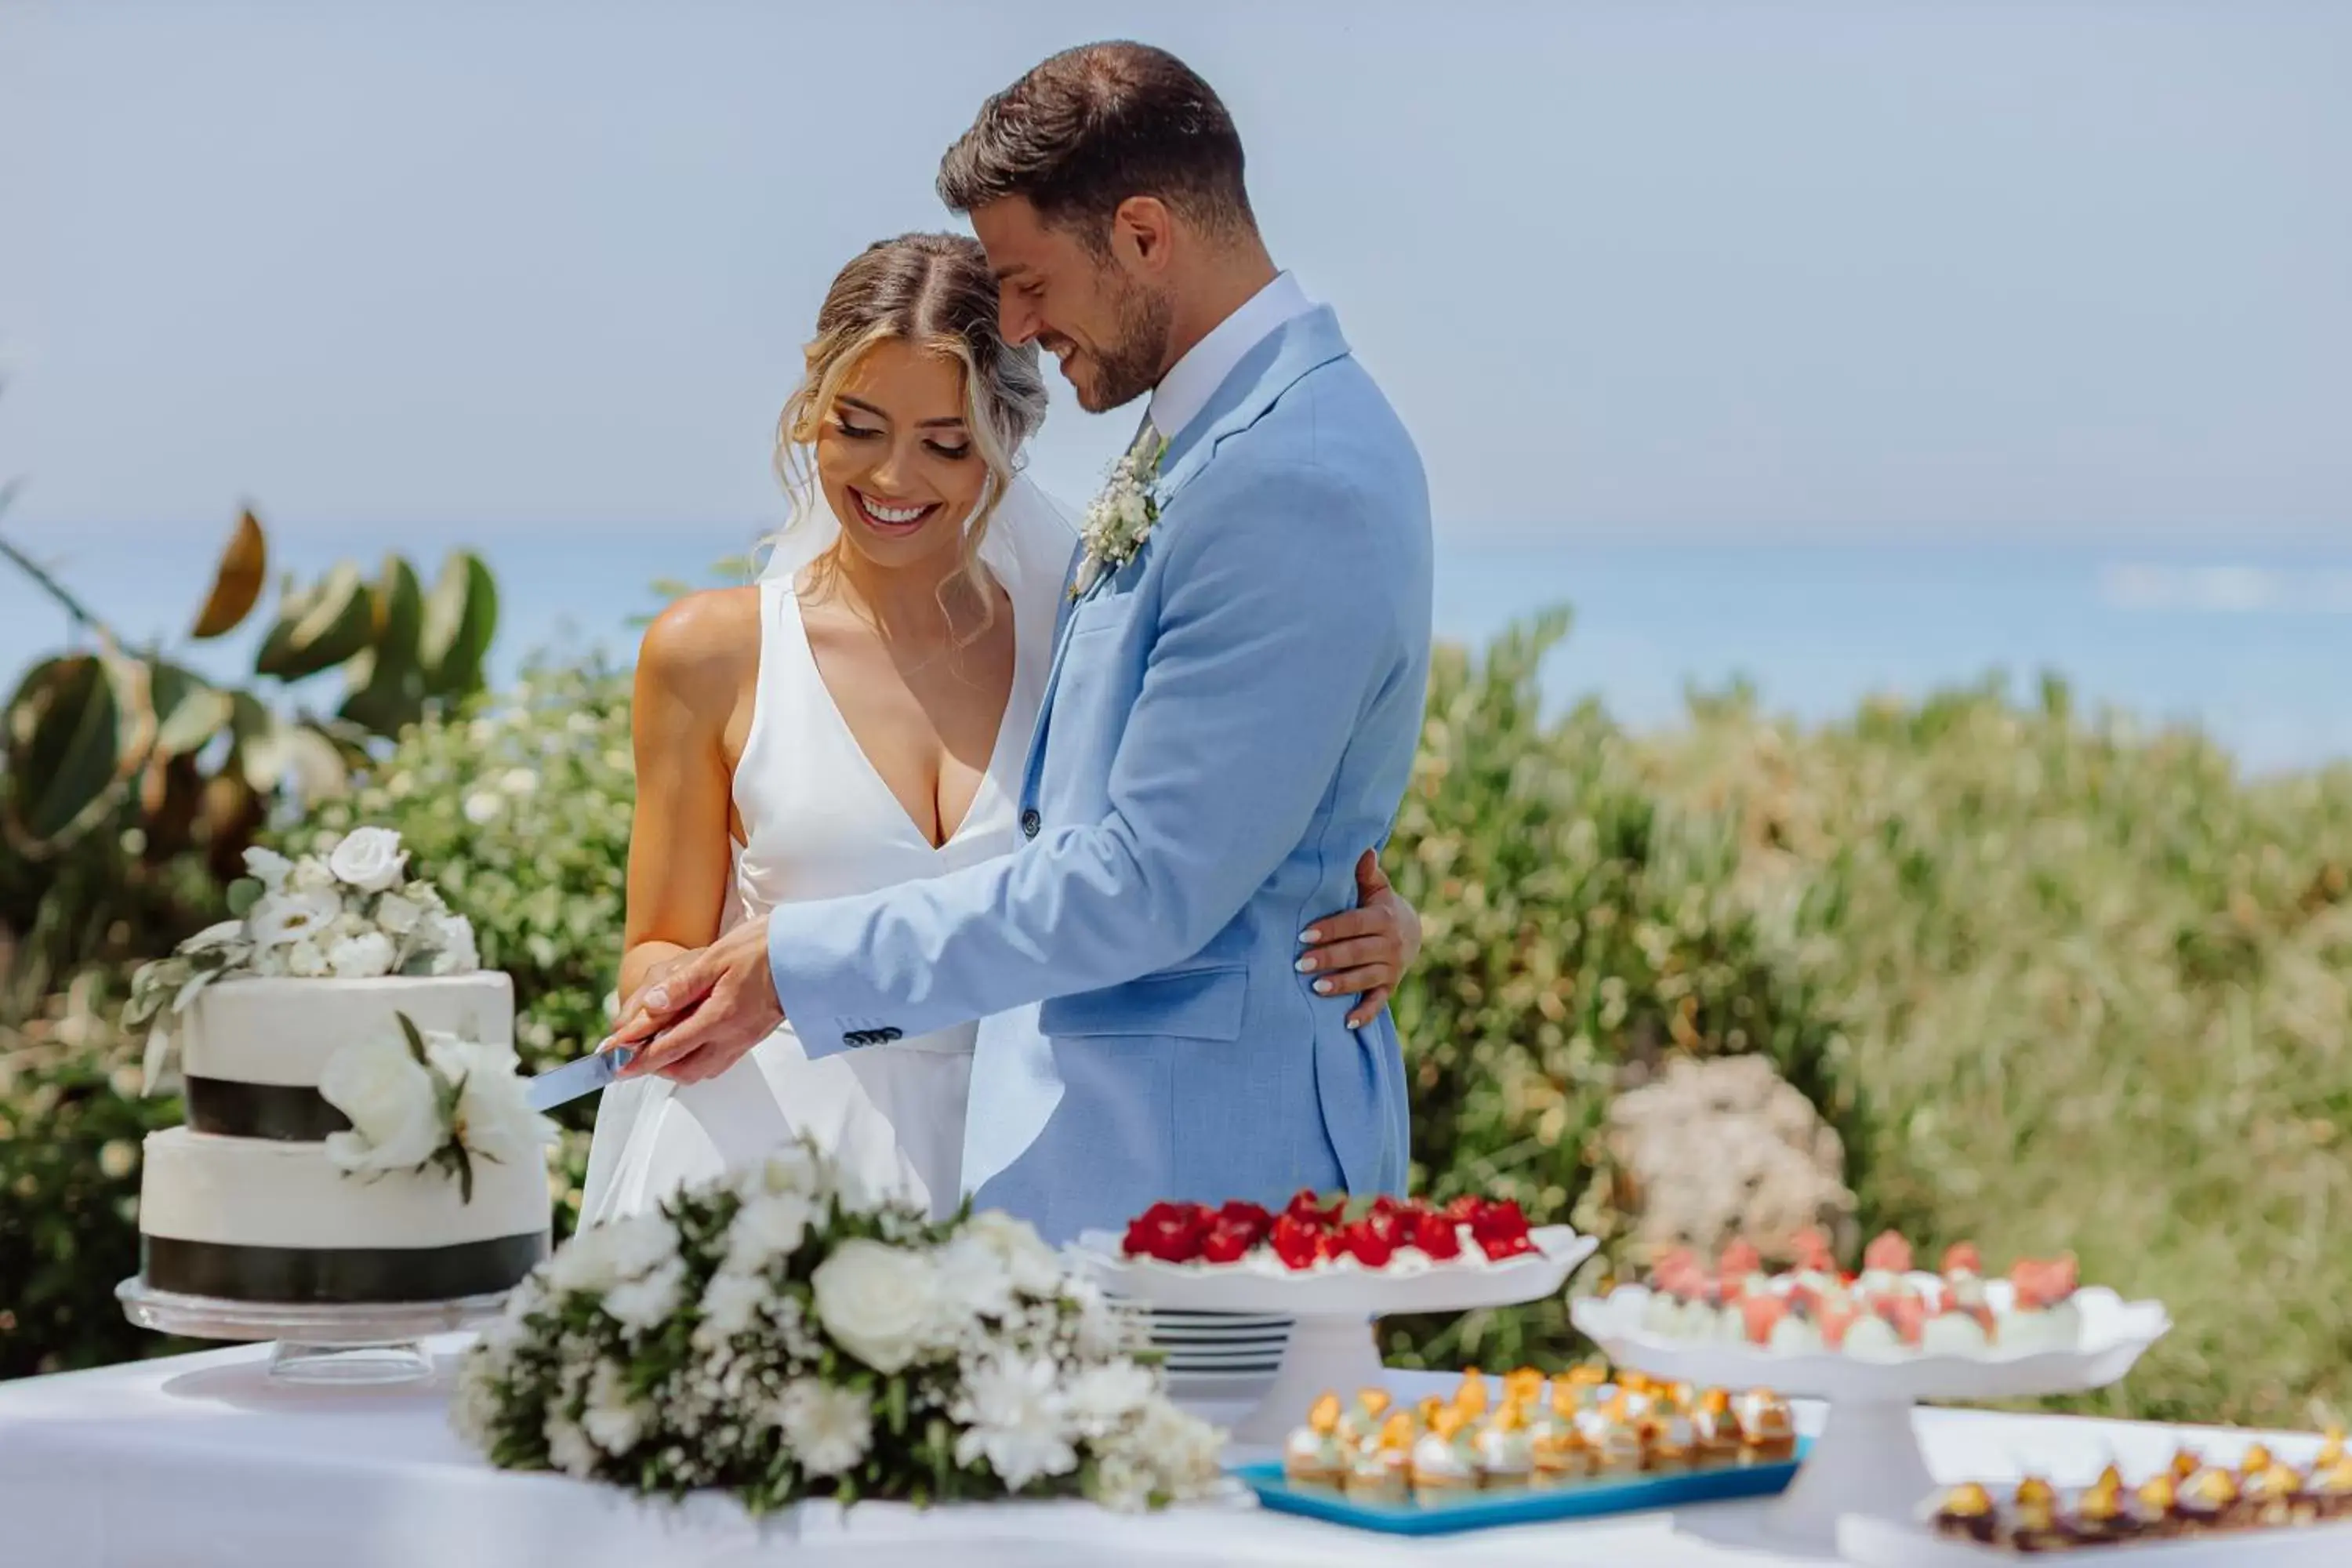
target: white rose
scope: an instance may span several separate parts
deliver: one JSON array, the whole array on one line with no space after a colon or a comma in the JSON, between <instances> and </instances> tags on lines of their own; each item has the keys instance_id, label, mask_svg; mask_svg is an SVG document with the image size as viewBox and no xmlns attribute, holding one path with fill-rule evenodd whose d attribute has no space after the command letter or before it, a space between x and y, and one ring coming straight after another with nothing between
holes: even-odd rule
<instances>
[{"instance_id":1,"label":"white rose","mask_svg":"<svg viewBox=\"0 0 2352 1568\"><path fill-rule=\"evenodd\" d=\"M255 943L265 950L284 947L307 938L314 939L341 911L340 903L331 894L296 891L262 896L247 914Z\"/></svg>"},{"instance_id":2,"label":"white rose","mask_svg":"<svg viewBox=\"0 0 2352 1568\"><path fill-rule=\"evenodd\" d=\"M815 1215L814 1205L800 1194L790 1192L760 1195L744 1204L730 1226L725 1268L744 1274L756 1274L776 1259L789 1256L800 1247Z\"/></svg>"},{"instance_id":3,"label":"white rose","mask_svg":"<svg viewBox=\"0 0 2352 1568\"><path fill-rule=\"evenodd\" d=\"M981 1210L969 1217L963 1234L978 1237L989 1245L1003 1264L1015 1289L1034 1295L1048 1295L1056 1289L1066 1274L1059 1256L1044 1242L1031 1224L999 1210Z\"/></svg>"},{"instance_id":4,"label":"white rose","mask_svg":"<svg viewBox=\"0 0 2352 1568\"><path fill-rule=\"evenodd\" d=\"M259 846L252 846L244 850L243 858L247 873L260 882L266 891L276 892L282 890L292 868L292 862L278 853Z\"/></svg>"},{"instance_id":5,"label":"white rose","mask_svg":"<svg viewBox=\"0 0 2352 1568\"><path fill-rule=\"evenodd\" d=\"M258 948L250 958L247 965L250 974L259 978L284 978L289 973L284 949Z\"/></svg>"},{"instance_id":6,"label":"white rose","mask_svg":"<svg viewBox=\"0 0 2352 1568\"><path fill-rule=\"evenodd\" d=\"M938 1274L929 1259L916 1253L859 1237L841 1243L812 1274L814 1310L821 1324L835 1343L885 1374L899 1372L915 1360L938 1323Z\"/></svg>"},{"instance_id":7,"label":"white rose","mask_svg":"<svg viewBox=\"0 0 2352 1568\"><path fill-rule=\"evenodd\" d=\"M394 949L391 938L380 932L369 931L359 935L347 937L334 943L326 952L327 964L337 977L349 979L378 977L390 973L394 961Z\"/></svg>"},{"instance_id":8,"label":"white rose","mask_svg":"<svg viewBox=\"0 0 2352 1568\"><path fill-rule=\"evenodd\" d=\"M329 964L324 952L318 942L307 936L293 942L286 951L288 973L294 977L308 978L325 977L329 972Z\"/></svg>"},{"instance_id":9,"label":"white rose","mask_svg":"<svg viewBox=\"0 0 2352 1568\"><path fill-rule=\"evenodd\" d=\"M387 892L377 901L373 918L379 928L395 937L405 937L415 928L425 912L421 906L397 893Z\"/></svg>"},{"instance_id":10,"label":"white rose","mask_svg":"<svg viewBox=\"0 0 2352 1568\"><path fill-rule=\"evenodd\" d=\"M334 847L328 862L330 870L341 882L367 892L382 892L398 884L407 858L400 847L400 836L395 830L373 826L355 828Z\"/></svg>"},{"instance_id":11,"label":"white rose","mask_svg":"<svg viewBox=\"0 0 2352 1568\"><path fill-rule=\"evenodd\" d=\"M295 864L288 879L288 889L299 893L335 893L338 881L326 863L315 856L306 856Z\"/></svg>"},{"instance_id":12,"label":"white rose","mask_svg":"<svg viewBox=\"0 0 2352 1568\"><path fill-rule=\"evenodd\" d=\"M326 1154L341 1170L356 1173L413 1169L425 1163L447 1140L448 1131L441 1121L435 1081L395 1031L361 1037L338 1048L329 1058L320 1075L318 1092L352 1122L352 1131L333 1132L325 1142Z\"/></svg>"},{"instance_id":13,"label":"white rose","mask_svg":"<svg viewBox=\"0 0 2352 1568\"><path fill-rule=\"evenodd\" d=\"M940 1247L936 1255L941 1305L950 1321L940 1325L951 1336L965 1323L979 1317L1003 1318L1013 1307L1013 1284L1002 1258L985 1237L967 1233L954 1237Z\"/></svg>"}]
</instances>

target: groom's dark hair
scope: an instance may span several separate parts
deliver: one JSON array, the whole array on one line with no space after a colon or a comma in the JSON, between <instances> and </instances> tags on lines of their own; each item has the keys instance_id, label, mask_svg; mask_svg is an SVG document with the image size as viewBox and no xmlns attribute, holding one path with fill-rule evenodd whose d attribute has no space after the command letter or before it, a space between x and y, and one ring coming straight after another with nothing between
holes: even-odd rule
<instances>
[{"instance_id":1,"label":"groom's dark hair","mask_svg":"<svg viewBox=\"0 0 2352 1568\"><path fill-rule=\"evenodd\" d=\"M950 209L963 214L1005 197L1024 196L1045 221L1073 230L1097 252L1108 252L1109 220L1121 202L1141 195L1156 197L1202 226L1224 233L1255 226L1244 186L1243 146L1228 111L1213 89L1180 59L1161 49L1129 41L1086 45L1052 56L986 101L973 124L944 155L938 180L938 193Z\"/></svg>"}]
</instances>

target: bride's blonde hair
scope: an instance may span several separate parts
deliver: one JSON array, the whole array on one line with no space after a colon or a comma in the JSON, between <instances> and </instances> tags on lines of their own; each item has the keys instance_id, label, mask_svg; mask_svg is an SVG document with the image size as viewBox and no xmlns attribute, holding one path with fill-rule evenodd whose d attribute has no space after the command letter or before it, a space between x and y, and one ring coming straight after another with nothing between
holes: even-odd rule
<instances>
[{"instance_id":1,"label":"bride's blonde hair","mask_svg":"<svg viewBox=\"0 0 2352 1568\"><path fill-rule=\"evenodd\" d=\"M787 531L822 505L813 454L820 426L845 379L862 355L881 342L898 340L951 357L961 366L969 434L988 471L981 497L960 534L961 568L940 589L943 613L950 584L963 583L982 608L982 624L965 640L987 629L992 600L976 565L989 523L1015 474L1015 452L1044 421L1048 397L1034 345L1010 345L1000 336L997 285L982 247L974 238L947 234L910 234L873 244L836 275L818 313L815 338L806 346L804 377L786 401L779 416L774 462L793 508ZM822 592L838 571L837 546L813 564Z\"/></svg>"}]
</instances>

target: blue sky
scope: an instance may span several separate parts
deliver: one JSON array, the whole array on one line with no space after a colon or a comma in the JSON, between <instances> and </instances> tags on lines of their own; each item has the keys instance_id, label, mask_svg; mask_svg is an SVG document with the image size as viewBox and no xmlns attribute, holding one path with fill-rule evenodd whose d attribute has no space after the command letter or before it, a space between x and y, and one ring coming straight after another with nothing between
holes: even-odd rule
<instances>
[{"instance_id":1,"label":"blue sky","mask_svg":"<svg viewBox=\"0 0 2352 1568\"><path fill-rule=\"evenodd\" d=\"M0 460L33 480L13 529L37 543L223 526L241 497L258 497L281 531L471 527L556 541L666 523L755 525L776 516L768 437L824 281L866 240L948 222L929 194L934 161L985 94L1057 46L1134 35L1182 53L1227 96L1251 150L1254 191L1274 248L1341 318L1421 440L1449 539L1792 538L2340 542L2352 530L2351 5L2265 0L1789 4L998 3L142 5L0 2ZM1062 395L1034 458L1049 487L1082 496L1132 419L1089 420Z\"/></svg>"}]
</instances>

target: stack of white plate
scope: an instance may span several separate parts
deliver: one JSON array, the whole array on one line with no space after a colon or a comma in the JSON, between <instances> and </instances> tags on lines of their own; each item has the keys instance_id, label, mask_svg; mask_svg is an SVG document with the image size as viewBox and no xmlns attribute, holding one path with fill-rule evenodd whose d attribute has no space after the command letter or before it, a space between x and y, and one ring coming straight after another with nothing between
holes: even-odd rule
<instances>
[{"instance_id":1,"label":"stack of white plate","mask_svg":"<svg viewBox=\"0 0 2352 1568\"><path fill-rule=\"evenodd\" d=\"M1294 1320L1286 1316L1150 1309L1145 1314L1153 1347L1163 1352L1171 1389L1202 1397L1244 1397L1271 1382L1279 1367Z\"/></svg>"}]
</instances>

